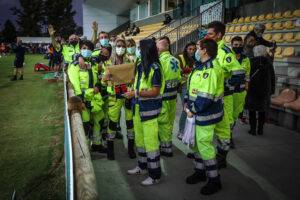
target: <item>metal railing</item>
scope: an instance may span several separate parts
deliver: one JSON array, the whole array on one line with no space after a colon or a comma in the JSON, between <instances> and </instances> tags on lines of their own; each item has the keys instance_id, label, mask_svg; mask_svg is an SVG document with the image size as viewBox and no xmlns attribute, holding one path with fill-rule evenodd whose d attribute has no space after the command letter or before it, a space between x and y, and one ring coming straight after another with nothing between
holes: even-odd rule
<instances>
[{"instance_id":1,"label":"metal railing","mask_svg":"<svg viewBox=\"0 0 300 200\"><path fill-rule=\"evenodd\" d=\"M189 42L198 40L199 36L199 33L204 26L213 21L223 21L223 3L224 2L220 1L214 4L201 12L197 15L187 21L179 26L161 36L167 36L170 38L171 44L171 50L173 54L178 54L178 52L182 51L185 45Z\"/></svg>"},{"instance_id":2,"label":"metal railing","mask_svg":"<svg viewBox=\"0 0 300 200\"><path fill-rule=\"evenodd\" d=\"M68 102L67 86L66 75L64 71L63 72L64 92L64 141L65 161L65 167L66 187L66 199L69 200L73 200L74 198L74 177L73 158L73 149L71 132L69 115L68 114L68 107L67 100Z\"/></svg>"}]
</instances>

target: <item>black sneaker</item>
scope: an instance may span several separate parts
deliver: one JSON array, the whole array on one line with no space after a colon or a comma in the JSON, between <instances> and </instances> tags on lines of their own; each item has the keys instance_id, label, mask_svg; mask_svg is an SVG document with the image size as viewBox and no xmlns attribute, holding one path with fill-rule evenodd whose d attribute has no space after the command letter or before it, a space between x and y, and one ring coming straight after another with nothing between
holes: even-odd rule
<instances>
[{"instance_id":1,"label":"black sneaker","mask_svg":"<svg viewBox=\"0 0 300 200\"><path fill-rule=\"evenodd\" d=\"M102 145L98 145L92 144L91 146L91 150L92 152L107 153L107 148L106 148Z\"/></svg>"},{"instance_id":2,"label":"black sneaker","mask_svg":"<svg viewBox=\"0 0 300 200\"><path fill-rule=\"evenodd\" d=\"M220 177L219 177L212 179L210 177L206 185L204 185L201 189L201 194L206 195L210 195L215 193L219 191L220 189L221 191L222 186L221 184Z\"/></svg>"},{"instance_id":3,"label":"black sneaker","mask_svg":"<svg viewBox=\"0 0 300 200\"><path fill-rule=\"evenodd\" d=\"M17 76L13 76L11 79L11 81L16 81L17 80Z\"/></svg>"},{"instance_id":4,"label":"black sneaker","mask_svg":"<svg viewBox=\"0 0 300 200\"><path fill-rule=\"evenodd\" d=\"M19 80L23 80L24 79L22 74L19 79Z\"/></svg>"},{"instance_id":5,"label":"black sneaker","mask_svg":"<svg viewBox=\"0 0 300 200\"><path fill-rule=\"evenodd\" d=\"M189 184L196 184L200 182L205 182L207 179L205 171L203 170L204 171L199 172L201 171L198 172L198 171L194 173L186 178L186 183Z\"/></svg>"},{"instance_id":6,"label":"black sneaker","mask_svg":"<svg viewBox=\"0 0 300 200\"><path fill-rule=\"evenodd\" d=\"M187 156L187 158L194 159L195 159L195 157L194 153L188 153Z\"/></svg>"}]
</instances>

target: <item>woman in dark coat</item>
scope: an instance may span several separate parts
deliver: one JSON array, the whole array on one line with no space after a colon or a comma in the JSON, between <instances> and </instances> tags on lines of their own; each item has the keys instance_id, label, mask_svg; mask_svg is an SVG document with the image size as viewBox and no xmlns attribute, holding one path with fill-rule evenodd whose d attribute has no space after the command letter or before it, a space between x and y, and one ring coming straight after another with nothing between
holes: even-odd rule
<instances>
[{"instance_id":1,"label":"woman in dark coat","mask_svg":"<svg viewBox=\"0 0 300 200\"><path fill-rule=\"evenodd\" d=\"M249 115L250 129L249 133L253 135L263 135L263 127L265 122L266 114L269 108L270 104L270 95L274 94L275 86L275 74L271 59L269 57L266 50L266 47L262 45L259 45L253 48L254 57L250 59L251 66L250 79L248 91L246 101L246 106L249 111ZM256 112L258 112L258 120L256 117Z\"/></svg>"}]
</instances>

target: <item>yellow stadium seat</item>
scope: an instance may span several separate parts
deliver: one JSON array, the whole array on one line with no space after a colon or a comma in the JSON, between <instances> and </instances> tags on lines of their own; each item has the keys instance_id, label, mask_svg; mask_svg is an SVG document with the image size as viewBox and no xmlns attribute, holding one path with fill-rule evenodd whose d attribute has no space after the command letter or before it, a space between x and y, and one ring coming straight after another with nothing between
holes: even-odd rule
<instances>
[{"instance_id":1,"label":"yellow stadium seat","mask_svg":"<svg viewBox=\"0 0 300 200\"><path fill-rule=\"evenodd\" d=\"M257 22L258 20L257 16L256 15L251 17L251 22Z\"/></svg>"},{"instance_id":2,"label":"yellow stadium seat","mask_svg":"<svg viewBox=\"0 0 300 200\"><path fill-rule=\"evenodd\" d=\"M237 24L238 22L238 18L235 18L232 22L233 24Z\"/></svg>"},{"instance_id":3,"label":"yellow stadium seat","mask_svg":"<svg viewBox=\"0 0 300 200\"><path fill-rule=\"evenodd\" d=\"M239 18L238 23L243 23L244 21L244 17L240 17L242 18Z\"/></svg>"},{"instance_id":4,"label":"yellow stadium seat","mask_svg":"<svg viewBox=\"0 0 300 200\"><path fill-rule=\"evenodd\" d=\"M242 32L247 32L248 30L248 25L243 25L241 29Z\"/></svg>"},{"instance_id":5,"label":"yellow stadium seat","mask_svg":"<svg viewBox=\"0 0 300 200\"><path fill-rule=\"evenodd\" d=\"M277 41L275 42L279 43L283 42L282 35L282 33L277 33L272 36L272 40Z\"/></svg>"},{"instance_id":6,"label":"yellow stadium seat","mask_svg":"<svg viewBox=\"0 0 300 200\"><path fill-rule=\"evenodd\" d=\"M298 32L295 37L296 42L297 41L300 41L300 33Z\"/></svg>"},{"instance_id":7,"label":"yellow stadium seat","mask_svg":"<svg viewBox=\"0 0 300 200\"><path fill-rule=\"evenodd\" d=\"M272 34L264 34L263 37L265 40L271 41L272 37Z\"/></svg>"},{"instance_id":8,"label":"yellow stadium seat","mask_svg":"<svg viewBox=\"0 0 300 200\"><path fill-rule=\"evenodd\" d=\"M244 22L247 23L251 22L251 17L249 16L245 18Z\"/></svg>"},{"instance_id":9,"label":"yellow stadium seat","mask_svg":"<svg viewBox=\"0 0 300 200\"><path fill-rule=\"evenodd\" d=\"M290 11L285 11L283 14L284 19L285 18L289 18L293 17L292 12Z\"/></svg>"},{"instance_id":10,"label":"yellow stadium seat","mask_svg":"<svg viewBox=\"0 0 300 200\"><path fill-rule=\"evenodd\" d=\"M284 23L284 27L287 29L294 29L295 28L295 24L294 21L289 21L291 20L287 21Z\"/></svg>"},{"instance_id":11,"label":"yellow stadium seat","mask_svg":"<svg viewBox=\"0 0 300 200\"><path fill-rule=\"evenodd\" d=\"M300 9L297 9L299 10L295 10L293 13L293 16L296 17L300 17Z\"/></svg>"},{"instance_id":12,"label":"yellow stadium seat","mask_svg":"<svg viewBox=\"0 0 300 200\"><path fill-rule=\"evenodd\" d=\"M230 43L231 41L231 35L226 35L224 39L226 43Z\"/></svg>"},{"instance_id":13,"label":"yellow stadium seat","mask_svg":"<svg viewBox=\"0 0 300 200\"><path fill-rule=\"evenodd\" d=\"M231 33L234 32L235 27L233 26L231 26L228 31L229 32Z\"/></svg>"},{"instance_id":14,"label":"yellow stadium seat","mask_svg":"<svg viewBox=\"0 0 300 200\"><path fill-rule=\"evenodd\" d=\"M284 49L282 54L284 58L285 57L291 57L295 56L295 48L293 47L288 47Z\"/></svg>"},{"instance_id":15,"label":"yellow stadium seat","mask_svg":"<svg viewBox=\"0 0 300 200\"><path fill-rule=\"evenodd\" d=\"M229 26L226 26L225 32L228 32L229 28Z\"/></svg>"},{"instance_id":16,"label":"yellow stadium seat","mask_svg":"<svg viewBox=\"0 0 300 200\"><path fill-rule=\"evenodd\" d=\"M265 15L263 14L261 15L259 15L258 20L258 21L262 21L265 20Z\"/></svg>"},{"instance_id":17,"label":"yellow stadium seat","mask_svg":"<svg viewBox=\"0 0 300 200\"><path fill-rule=\"evenodd\" d=\"M277 12L276 14L275 12L274 18L277 19L281 19L282 17L282 13L281 12Z\"/></svg>"},{"instance_id":18,"label":"yellow stadium seat","mask_svg":"<svg viewBox=\"0 0 300 200\"><path fill-rule=\"evenodd\" d=\"M282 48L281 47L277 47L275 51L274 57L277 58L282 58L283 57L282 54Z\"/></svg>"},{"instance_id":19,"label":"yellow stadium seat","mask_svg":"<svg viewBox=\"0 0 300 200\"><path fill-rule=\"evenodd\" d=\"M271 23L267 23L265 24L266 30L272 30L273 28L273 24Z\"/></svg>"},{"instance_id":20,"label":"yellow stadium seat","mask_svg":"<svg viewBox=\"0 0 300 200\"><path fill-rule=\"evenodd\" d=\"M274 14L270 13L266 15L265 19L268 20L272 20L273 19L273 15Z\"/></svg>"},{"instance_id":21,"label":"yellow stadium seat","mask_svg":"<svg viewBox=\"0 0 300 200\"><path fill-rule=\"evenodd\" d=\"M283 36L284 41L289 42L295 42L296 40L294 37L294 33L290 32L292 33L285 33Z\"/></svg>"},{"instance_id":22,"label":"yellow stadium seat","mask_svg":"<svg viewBox=\"0 0 300 200\"><path fill-rule=\"evenodd\" d=\"M273 29L277 30L281 30L285 27L283 27L281 22L275 22L273 26Z\"/></svg>"},{"instance_id":23,"label":"yellow stadium seat","mask_svg":"<svg viewBox=\"0 0 300 200\"><path fill-rule=\"evenodd\" d=\"M254 25L249 25L248 27L248 31L252 31L254 29Z\"/></svg>"},{"instance_id":24,"label":"yellow stadium seat","mask_svg":"<svg viewBox=\"0 0 300 200\"><path fill-rule=\"evenodd\" d=\"M234 30L234 32L241 32L241 26L236 26Z\"/></svg>"}]
</instances>

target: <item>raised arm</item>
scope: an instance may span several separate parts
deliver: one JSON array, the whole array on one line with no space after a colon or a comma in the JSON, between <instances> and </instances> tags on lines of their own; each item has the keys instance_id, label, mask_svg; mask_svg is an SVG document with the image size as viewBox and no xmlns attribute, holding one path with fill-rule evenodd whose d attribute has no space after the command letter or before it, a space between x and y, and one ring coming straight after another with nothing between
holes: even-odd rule
<instances>
[{"instance_id":1,"label":"raised arm","mask_svg":"<svg viewBox=\"0 0 300 200\"><path fill-rule=\"evenodd\" d=\"M55 32L54 27L51 25L48 26L48 31L50 36L53 47L57 50L60 50L61 46L55 39L55 35L54 37Z\"/></svg>"},{"instance_id":2,"label":"raised arm","mask_svg":"<svg viewBox=\"0 0 300 200\"><path fill-rule=\"evenodd\" d=\"M92 33L93 31L92 36L91 42L92 41L95 45L97 43L97 39L98 25L96 21L95 20L92 24L92 30L93 28Z\"/></svg>"}]
</instances>

